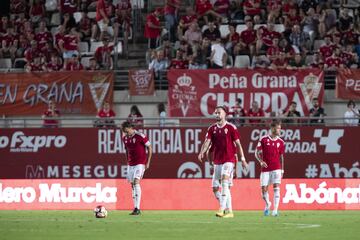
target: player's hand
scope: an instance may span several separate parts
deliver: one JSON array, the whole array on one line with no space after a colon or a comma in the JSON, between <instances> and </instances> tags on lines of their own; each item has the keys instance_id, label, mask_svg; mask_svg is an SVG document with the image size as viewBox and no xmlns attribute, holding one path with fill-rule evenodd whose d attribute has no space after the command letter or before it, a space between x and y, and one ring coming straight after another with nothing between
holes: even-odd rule
<instances>
[{"instance_id":1,"label":"player's hand","mask_svg":"<svg viewBox=\"0 0 360 240\"><path fill-rule=\"evenodd\" d=\"M267 162L261 161L260 162L261 167L266 168L269 166L265 163Z\"/></svg>"},{"instance_id":2,"label":"player's hand","mask_svg":"<svg viewBox=\"0 0 360 240\"><path fill-rule=\"evenodd\" d=\"M248 163L244 160L245 161L241 161L242 167L245 169L249 168L248 167Z\"/></svg>"},{"instance_id":3,"label":"player's hand","mask_svg":"<svg viewBox=\"0 0 360 240\"><path fill-rule=\"evenodd\" d=\"M150 165L148 162L146 165L146 170L149 169Z\"/></svg>"},{"instance_id":4,"label":"player's hand","mask_svg":"<svg viewBox=\"0 0 360 240\"><path fill-rule=\"evenodd\" d=\"M201 163L203 158L204 158L204 154L203 153L199 153L198 158L198 159Z\"/></svg>"}]
</instances>

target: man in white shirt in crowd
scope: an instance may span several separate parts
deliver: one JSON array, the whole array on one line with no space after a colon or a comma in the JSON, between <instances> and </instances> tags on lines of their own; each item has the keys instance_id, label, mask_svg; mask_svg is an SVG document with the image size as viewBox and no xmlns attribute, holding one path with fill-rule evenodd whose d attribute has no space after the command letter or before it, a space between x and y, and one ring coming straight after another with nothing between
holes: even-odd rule
<instances>
[{"instance_id":1,"label":"man in white shirt in crowd","mask_svg":"<svg viewBox=\"0 0 360 240\"><path fill-rule=\"evenodd\" d=\"M218 69L226 67L227 58L227 54L225 49L222 43L220 38L217 38L216 41L213 42L211 48L211 57L210 55L211 68L216 69Z\"/></svg>"}]
</instances>

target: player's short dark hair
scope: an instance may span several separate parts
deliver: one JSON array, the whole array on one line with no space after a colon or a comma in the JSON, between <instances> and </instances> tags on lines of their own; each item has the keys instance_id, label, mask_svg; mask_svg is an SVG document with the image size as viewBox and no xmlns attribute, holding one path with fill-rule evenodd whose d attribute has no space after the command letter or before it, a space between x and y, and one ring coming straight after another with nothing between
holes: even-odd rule
<instances>
[{"instance_id":1,"label":"player's short dark hair","mask_svg":"<svg viewBox=\"0 0 360 240\"><path fill-rule=\"evenodd\" d=\"M277 126L281 125L281 122L277 120L275 120L271 122L270 127L273 128Z\"/></svg>"},{"instance_id":2,"label":"player's short dark hair","mask_svg":"<svg viewBox=\"0 0 360 240\"><path fill-rule=\"evenodd\" d=\"M128 121L126 121L121 124L121 128L122 130L126 128L133 128L133 124Z\"/></svg>"},{"instance_id":3,"label":"player's short dark hair","mask_svg":"<svg viewBox=\"0 0 360 240\"><path fill-rule=\"evenodd\" d=\"M218 107L217 105L215 109L220 109L224 110L224 111L227 115L228 110L227 112L227 107L223 105L219 105Z\"/></svg>"}]
</instances>

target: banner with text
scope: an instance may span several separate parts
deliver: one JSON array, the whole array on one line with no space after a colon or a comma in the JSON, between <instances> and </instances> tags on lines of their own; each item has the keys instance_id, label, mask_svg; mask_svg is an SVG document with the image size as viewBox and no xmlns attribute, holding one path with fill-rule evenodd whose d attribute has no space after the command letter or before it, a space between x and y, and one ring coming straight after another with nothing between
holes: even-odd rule
<instances>
[{"instance_id":1,"label":"banner with text","mask_svg":"<svg viewBox=\"0 0 360 240\"><path fill-rule=\"evenodd\" d=\"M360 100L360 69L341 69L337 71L336 80L336 97L338 98L347 99Z\"/></svg>"},{"instance_id":2,"label":"banner with text","mask_svg":"<svg viewBox=\"0 0 360 240\"><path fill-rule=\"evenodd\" d=\"M83 179L75 181L67 179L55 180L48 179L28 180L12 180L0 179L0 210L81 209L88 210L90 214L95 205L102 204L109 210L116 210L132 209L133 205L130 185L126 180L106 179ZM281 186L281 199L279 209L286 210L360 210L360 179L283 179ZM212 210L218 208L218 203L212 193L210 179L193 180L189 179L143 179L141 183L142 187L142 209L147 210ZM263 210L264 205L260 192L259 181L254 179L236 179L231 192L234 210ZM270 199L272 199L272 191L270 191Z\"/></svg>"},{"instance_id":3,"label":"banner with text","mask_svg":"<svg viewBox=\"0 0 360 240\"><path fill-rule=\"evenodd\" d=\"M0 133L0 178L9 179L64 178L125 178L127 173L127 166L124 146L122 142L120 129L70 128L60 129L3 129ZM360 149L353 144L360 141L360 128L344 127L307 127L290 127L281 131L281 135L285 142L285 178L360 178L360 173L359 163ZM200 163L197 159L207 128L149 128L142 130L148 137L152 144L153 158L150 169L145 172L144 178L211 178L212 170L208 162ZM242 169L239 163L236 170L237 178L258 178L260 174L260 168L254 156L255 147L260 138L268 133L268 129L263 128L241 127L240 132L242 145L249 165L249 169Z\"/></svg>"},{"instance_id":4,"label":"banner with text","mask_svg":"<svg viewBox=\"0 0 360 240\"><path fill-rule=\"evenodd\" d=\"M132 95L153 95L155 91L154 78L154 72L151 70L129 70L129 94Z\"/></svg>"},{"instance_id":5,"label":"banner with text","mask_svg":"<svg viewBox=\"0 0 360 240\"><path fill-rule=\"evenodd\" d=\"M113 86L114 76L113 72L97 72L76 71L72 72L31 73L12 73L0 74L0 115L12 116L13 115L41 115L47 108L47 101L53 100L61 114L96 114L98 109L100 108L105 100L112 104L113 98Z\"/></svg>"},{"instance_id":6,"label":"banner with text","mask_svg":"<svg viewBox=\"0 0 360 240\"><path fill-rule=\"evenodd\" d=\"M323 83L324 79L324 73L319 69L289 70L280 70L276 71L264 70L230 69L222 70L185 70L173 69L168 71L169 88L168 93L169 112L170 116L212 116L214 109L217 105L224 105L230 107L234 106L237 99L241 97L243 106L247 110L250 108L253 101L257 101L262 109L266 112L285 112L292 101L297 102L298 110L302 116L307 115L312 107L312 99L317 98L322 102L324 91Z\"/></svg>"}]
</instances>

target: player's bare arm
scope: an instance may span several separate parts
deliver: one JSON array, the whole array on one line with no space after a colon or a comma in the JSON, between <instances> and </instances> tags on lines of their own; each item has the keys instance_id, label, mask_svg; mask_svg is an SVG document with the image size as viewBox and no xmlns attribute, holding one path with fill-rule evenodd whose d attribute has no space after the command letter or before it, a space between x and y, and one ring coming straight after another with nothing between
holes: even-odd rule
<instances>
[{"instance_id":1,"label":"player's bare arm","mask_svg":"<svg viewBox=\"0 0 360 240\"><path fill-rule=\"evenodd\" d=\"M260 163L261 167L266 168L268 167L266 163L266 162L263 161L261 155L262 151L257 149L255 149L255 157L259 163Z\"/></svg>"},{"instance_id":2,"label":"player's bare arm","mask_svg":"<svg viewBox=\"0 0 360 240\"><path fill-rule=\"evenodd\" d=\"M147 147L147 154L148 152L147 157L147 161L146 168L147 170L150 166L150 164L152 156L152 146L150 145L148 146Z\"/></svg>"},{"instance_id":3,"label":"player's bare arm","mask_svg":"<svg viewBox=\"0 0 360 240\"><path fill-rule=\"evenodd\" d=\"M284 155L282 155L284 154L280 155L282 170L281 168L282 177L283 177L284 171Z\"/></svg>"},{"instance_id":4,"label":"player's bare arm","mask_svg":"<svg viewBox=\"0 0 360 240\"><path fill-rule=\"evenodd\" d=\"M213 166L213 156L211 152L210 154L210 151L211 145L206 152L206 158L208 162L209 160L210 166Z\"/></svg>"},{"instance_id":5,"label":"player's bare arm","mask_svg":"<svg viewBox=\"0 0 360 240\"><path fill-rule=\"evenodd\" d=\"M203 159L207 150L208 150L211 142L209 139L206 139L203 144L201 148L200 152L198 156L198 159L201 163Z\"/></svg>"},{"instance_id":6,"label":"player's bare arm","mask_svg":"<svg viewBox=\"0 0 360 240\"><path fill-rule=\"evenodd\" d=\"M248 168L248 165L245 158L243 150L241 143L239 139L238 138L235 142L237 149L238 159L240 159L242 164L243 168Z\"/></svg>"}]
</instances>

